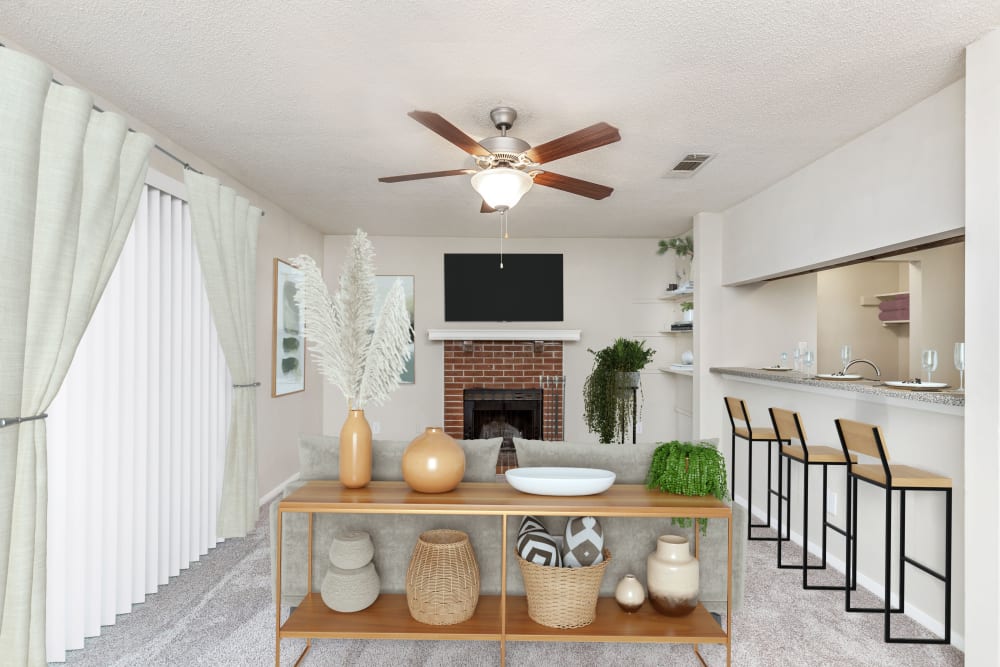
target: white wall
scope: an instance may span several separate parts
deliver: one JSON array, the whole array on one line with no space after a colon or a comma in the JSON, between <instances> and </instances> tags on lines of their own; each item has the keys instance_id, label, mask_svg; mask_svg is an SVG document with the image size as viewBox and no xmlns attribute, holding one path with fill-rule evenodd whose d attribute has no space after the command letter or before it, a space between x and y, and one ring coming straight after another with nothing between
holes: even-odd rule
<instances>
[{"instance_id":1,"label":"white wall","mask_svg":"<svg viewBox=\"0 0 1000 667\"><path fill-rule=\"evenodd\" d=\"M927 377L921 367L921 350L934 349L938 351L939 361L938 370L933 373L932 380L946 382L956 387L959 383L959 374L953 363L954 344L965 339L964 313L965 307L965 244L955 244L908 254L902 257L911 261L910 281L911 301L911 323L909 327L909 376ZM914 279L915 274L919 276L919 280Z\"/></svg>"},{"instance_id":2,"label":"white wall","mask_svg":"<svg viewBox=\"0 0 1000 667\"><path fill-rule=\"evenodd\" d=\"M374 427L377 421L381 438L412 439L428 425L439 425L443 418L443 343L427 341L427 329L452 328L523 329L533 328L582 329L582 340L564 345L564 372L566 376L565 440L597 442L596 436L586 432L583 420L582 386L594 359L586 348L603 348L619 336L644 338L657 352L652 363L642 373L644 399L643 434L637 439L645 441L670 439L678 435L674 409L677 386L690 393L690 380L685 386L656 369L678 359L685 346L685 337L658 334L661 328L680 317L677 305L656 298L674 278L674 255L656 256L657 239L511 239L503 245L506 253L558 252L564 255L564 322L534 323L448 323L443 320L443 253L496 253L496 239L403 237L372 237L378 274L414 275L416 344L415 385L401 385L384 406L366 408L366 415ZM327 236L324 275L332 290L336 287L350 237ZM338 434L345 417L345 402L340 391L328 384L324 400L324 433ZM483 222L474 218L469 224Z\"/></svg>"},{"instance_id":3,"label":"white wall","mask_svg":"<svg viewBox=\"0 0 1000 667\"><path fill-rule=\"evenodd\" d=\"M839 260L872 255L877 251L913 245L915 239L931 239L956 235L964 225L963 113L964 81L959 81L747 200L725 211L723 282L727 284L742 283L827 265Z\"/></svg>"},{"instance_id":4,"label":"white wall","mask_svg":"<svg viewBox=\"0 0 1000 667\"><path fill-rule=\"evenodd\" d=\"M1000 458L997 445L1000 426L1000 309L997 296L1000 291L1000 145L1000 31L994 30L968 48L966 54L967 93L966 102L966 291L965 332L969 364L965 426L966 522L973 537L964 555L968 580L975 583L966 591L965 606L967 643L966 658L969 665L995 665L1000 651L1000 634L997 630L1000 613L1000 574L997 567L1000 529Z\"/></svg>"}]
</instances>

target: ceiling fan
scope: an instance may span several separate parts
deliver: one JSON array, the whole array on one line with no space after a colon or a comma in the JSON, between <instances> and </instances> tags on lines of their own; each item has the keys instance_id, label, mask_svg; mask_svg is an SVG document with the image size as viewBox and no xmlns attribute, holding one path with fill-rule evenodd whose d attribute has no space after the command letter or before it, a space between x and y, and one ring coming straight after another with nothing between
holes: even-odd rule
<instances>
[{"instance_id":1,"label":"ceiling fan","mask_svg":"<svg viewBox=\"0 0 1000 667\"><path fill-rule=\"evenodd\" d=\"M621 137L617 128L601 122L534 147L521 139L506 134L518 116L516 110L509 107L497 107L490 112L491 121L500 132L499 136L488 137L477 142L437 113L426 111L412 111L407 115L474 157L478 169L458 169L378 178L380 182L390 183L458 175L472 175L472 186L483 198L481 212L505 211L514 206L534 183L597 200L608 197L614 190L610 187L559 174L540 168L542 164L619 141Z\"/></svg>"}]
</instances>

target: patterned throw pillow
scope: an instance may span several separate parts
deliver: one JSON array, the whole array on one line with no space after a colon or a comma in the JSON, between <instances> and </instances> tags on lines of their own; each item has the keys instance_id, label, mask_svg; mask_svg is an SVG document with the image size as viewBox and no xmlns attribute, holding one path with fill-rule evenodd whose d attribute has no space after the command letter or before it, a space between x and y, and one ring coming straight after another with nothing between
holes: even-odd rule
<instances>
[{"instance_id":1,"label":"patterned throw pillow","mask_svg":"<svg viewBox=\"0 0 1000 667\"><path fill-rule=\"evenodd\" d=\"M523 516L518 533L519 537L525 533L531 531L538 531L547 532L544 526L540 521L540 520L533 516Z\"/></svg>"},{"instance_id":2,"label":"patterned throw pillow","mask_svg":"<svg viewBox=\"0 0 1000 667\"><path fill-rule=\"evenodd\" d=\"M603 561L603 555L604 539L602 527L596 518L591 516L573 517L567 522L562 550L563 563L567 567L584 567L594 565Z\"/></svg>"},{"instance_id":3,"label":"patterned throw pillow","mask_svg":"<svg viewBox=\"0 0 1000 667\"><path fill-rule=\"evenodd\" d=\"M518 554L525 560L540 565L558 567L562 565L561 550L559 541L547 532L543 524L536 517L525 516L522 520L518 533L517 546Z\"/></svg>"}]
</instances>

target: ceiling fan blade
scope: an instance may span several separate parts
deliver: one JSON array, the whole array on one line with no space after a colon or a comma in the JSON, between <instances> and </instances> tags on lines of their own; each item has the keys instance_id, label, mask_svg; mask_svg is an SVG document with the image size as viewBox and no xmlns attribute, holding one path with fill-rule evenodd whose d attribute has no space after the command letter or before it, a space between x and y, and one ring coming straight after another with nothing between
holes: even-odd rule
<instances>
[{"instance_id":1,"label":"ceiling fan blade","mask_svg":"<svg viewBox=\"0 0 1000 667\"><path fill-rule=\"evenodd\" d=\"M407 114L412 118L426 127L471 155L480 156L487 156L492 153L437 113L417 110Z\"/></svg>"},{"instance_id":2,"label":"ceiling fan blade","mask_svg":"<svg viewBox=\"0 0 1000 667\"><path fill-rule=\"evenodd\" d=\"M480 212L483 213L489 213L496 212L496 210L490 206L483 199Z\"/></svg>"},{"instance_id":3,"label":"ceiling fan blade","mask_svg":"<svg viewBox=\"0 0 1000 667\"><path fill-rule=\"evenodd\" d=\"M455 169L457 170L438 171L404 175L389 177L382 177L378 179L379 182L390 183L405 181L426 179L439 177L459 175L466 175L476 173L475 169Z\"/></svg>"},{"instance_id":4,"label":"ceiling fan blade","mask_svg":"<svg viewBox=\"0 0 1000 667\"><path fill-rule=\"evenodd\" d=\"M525 152L526 156L534 162L539 164L549 162L615 142L621 139L618 129L604 122L596 124L534 147Z\"/></svg>"},{"instance_id":5,"label":"ceiling fan blade","mask_svg":"<svg viewBox=\"0 0 1000 667\"><path fill-rule=\"evenodd\" d=\"M534 177L534 183L541 185L562 190L567 192L597 200L603 199L612 194L614 188L550 172L544 171L537 173Z\"/></svg>"}]
</instances>

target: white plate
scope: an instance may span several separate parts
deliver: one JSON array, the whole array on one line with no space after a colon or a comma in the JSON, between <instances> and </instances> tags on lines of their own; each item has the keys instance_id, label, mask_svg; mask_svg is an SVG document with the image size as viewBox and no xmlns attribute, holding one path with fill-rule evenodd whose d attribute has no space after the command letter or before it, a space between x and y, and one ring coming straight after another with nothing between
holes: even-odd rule
<instances>
[{"instance_id":1,"label":"white plate","mask_svg":"<svg viewBox=\"0 0 1000 667\"><path fill-rule=\"evenodd\" d=\"M792 370L792 368L786 367L761 367L760 370L775 371L788 371Z\"/></svg>"},{"instance_id":2,"label":"white plate","mask_svg":"<svg viewBox=\"0 0 1000 667\"><path fill-rule=\"evenodd\" d=\"M884 383L888 387L918 391L933 391L948 388L948 383L932 382L924 382L918 383L907 381L888 381Z\"/></svg>"},{"instance_id":3,"label":"white plate","mask_svg":"<svg viewBox=\"0 0 1000 667\"><path fill-rule=\"evenodd\" d=\"M506 481L513 487L521 492L538 495L567 496L592 495L605 491L613 484L616 476L613 472L600 469L565 467L524 467L509 470L505 472Z\"/></svg>"},{"instance_id":4,"label":"white plate","mask_svg":"<svg viewBox=\"0 0 1000 667\"><path fill-rule=\"evenodd\" d=\"M864 379L863 376L852 374L818 374L815 376L817 379L830 380L852 381Z\"/></svg>"}]
</instances>

